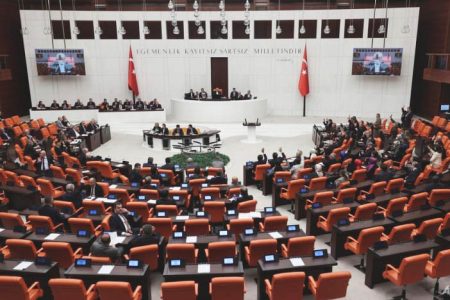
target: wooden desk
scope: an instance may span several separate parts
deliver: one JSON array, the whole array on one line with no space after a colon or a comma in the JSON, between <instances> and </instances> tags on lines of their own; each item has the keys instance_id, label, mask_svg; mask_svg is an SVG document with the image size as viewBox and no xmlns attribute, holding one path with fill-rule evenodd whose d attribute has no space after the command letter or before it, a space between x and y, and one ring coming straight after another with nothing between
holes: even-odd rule
<instances>
[{"instance_id":1,"label":"wooden desk","mask_svg":"<svg viewBox=\"0 0 450 300\"><path fill-rule=\"evenodd\" d=\"M209 222L210 218L209 216L205 217L198 217L195 215L189 215L187 216L172 216L171 219L173 224L177 226L177 231L184 231L184 227L185 223L186 220L199 219L208 219ZM185 218L188 217L187 219Z\"/></svg>"},{"instance_id":2,"label":"wooden desk","mask_svg":"<svg viewBox=\"0 0 450 300\"><path fill-rule=\"evenodd\" d=\"M440 245L439 250L448 249L450 249L450 236L443 236L440 234L436 236L435 241Z\"/></svg>"},{"instance_id":3,"label":"wooden desk","mask_svg":"<svg viewBox=\"0 0 450 300\"><path fill-rule=\"evenodd\" d=\"M302 257L304 264L303 266L293 266L290 259L281 259L277 262L271 263L265 263L261 260L258 261L257 266L257 299L261 300L265 300L269 299L265 291L265 285L264 280L266 279L271 280L274 274L289 272L305 272L305 287L304 292L308 292L307 276L313 276L316 280L320 274L324 273L331 272L333 267L337 265L337 262L332 257L322 258Z\"/></svg>"},{"instance_id":4,"label":"wooden desk","mask_svg":"<svg viewBox=\"0 0 450 300\"><path fill-rule=\"evenodd\" d=\"M53 177L42 177L40 178L45 179L51 181L54 186L60 186L64 188L69 183L73 183L64 179Z\"/></svg>"},{"instance_id":5,"label":"wooden desk","mask_svg":"<svg viewBox=\"0 0 450 300\"><path fill-rule=\"evenodd\" d=\"M243 165L243 182L244 186L254 185L255 183L254 179L253 178L253 168L250 168L245 165Z\"/></svg>"},{"instance_id":6,"label":"wooden desk","mask_svg":"<svg viewBox=\"0 0 450 300\"><path fill-rule=\"evenodd\" d=\"M35 191L31 191L25 188L13 186L8 186L2 185L0 188L2 190L5 192L5 196L10 200L9 204L9 208L18 210L22 210L27 208L31 208L35 207L36 208L41 206L41 198L40 194L37 190Z\"/></svg>"},{"instance_id":7,"label":"wooden desk","mask_svg":"<svg viewBox=\"0 0 450 300\"><path fill-rule=\"evenodd\" d=\"M111 135L110 126L108 125L104 125L106 126L101 126L100 130L101 144L103 144L111 140Z\"/></svg>"},{"instance_id":8,"label":"wooden desk","mask_svg":"<svg viewBox=\"0 0 450 300\"><path fill-rule=\"evenodd\" d=\"M221 264L210 264L210 272L206 273L198 273L198 264L188 264L183 268L170 268L167 263L164 269L163 276L166 282L170 282L177 281L194 280L198 285L198 299L206 300L210 299L209 288L209 284L212 278L217 277L225 277L236 276L240 277L244 276L244 271L243 266L240 261L237 266L224 266Z\"/></svg>"},{"instance_id":9,"label":"wooden desk","mask_svg":"<svg viewBox=\"0 0 450 300\"><path fill-rule=\"evenodd\" d=\"M334 225L332 231L330 249L331 247L331 256L335 258L336 260L340 257L349 255L353 255L353 253L349 251L344 249L344 245L347 240L347 237L350 236L356 239L361 231L364 229L378 226L382 226L385 228L385 232L387 235L395 224L391 219L385 218L386 219L376 221L370 220L353 222L346 226L340 226Z\"/></svg>"},{"instance_id":10,"label":"wooden desk","mask_svg":"<svg viewBox=\"0 0 450 300\"><path fill-rule=\"evenodd\" d=\"M364 200L363 203L374 203L378 205L386 208L390 200L397 198L406 197L408 197L408 194L403 192L398 192L400 193L390 194L385 194L378 196L377 195L374 199L368 200Z\"/></svg>"},{"instance_id":11,"label":"wooden desk","mask_svg":"<svg viewBox=\"0 0 450 300\"><path fill-rule=\"evenodd\" d=\"M24 270L14 270L14 267L18 265L23 260L6 260L2 263L0 263L0 275L13 276L17 276L22 277L28 286L32 284L36 281L40 282L40 286L44 292L44 297L38 299L45 299L52 300L51 291L47 281L53 278L59 278L60 276L58 264L55 262L53 262L48 266L35 265L34 263Z\"/></svg>"},{"instance_id":12,"label":"wooden desk","mask_svg":"<svg viewBox=\"0 0 450 300\"><path fill-rule=\"evenodd\" d=\"M4 246L4 242L8 239L22 239L32 233L31 231L23 233L19 232L16 232L10 229L8 229L0 228L0 245L3 246Z\"/></svg>"},{"instance_id":13,"label":"wooden desk","mask_svg":"<svg viewBox=\"0 0 450 300\"><path fill-rule=\"evenodd\" d=\"M268 175L268 173L266 172L263 177L262 184L262 191L263 195L270 195L272 192L273 174L272 175Z\"/></svg>"},{"instance_id":14,"label":"wooden desk","mask_svg":"<svg viewBox=\"0 0 450 300\"><path fill-rule=\"evenodd\" d=\"M142 285L142 299L151 300L151 289L150 272L148 265L144 265L142 269L131 269L124 265L116 265L110 274L97 274L102 265L100 264L93 264L92 266L87 268L81 267L70 266L64 274L65 278L74 278L83 280L86 287L96 283L99 281L122 281L129 282L134 290L138 285Z\"/></svg>"},{"instance_id":15,"label":"wooden desk","mask_svg":"<svg viewBox=\"0 0 450 300\"><path fill-rule=\"evenodd\" d=\"M404 257L406 257L424 253L430 253L430 251L439 247L439 244L431 240L427 240L429 241L415 243L413 242L408 242L391 245L386 249L376 250L370 247L366 256L367 258L365 277L365 283L369 288L373 288L375 284L385 281L382 275L387 264L391 264L396 267L398 267Z\"/></svg>"},{"instance_id":16,"label":"wooden desk","mask_svg":"<svg viewBox=\"0 0 450 300\"><path fill-rule=\"evenodd\" d=\"M449 212L450 212L450 201L446 201L443 206L437 206L433 208L435 208L445 213L445 214Z\"/></svg>"},{"instance_id":17,"label":"wooden desk","mask_svg":"<svg viewBox=\"0 0 450 300\"><path fill-rule=\"evenodd\" d=\"M387 217L397 223L396 225L401 225L403 224L414 223L418 228L422 222L426 220L436 218L443 217L444 213L434 208L430 208L426 210L418 210L405 213L401 216L397 217Z\"/></svg>"},{"instance_id":18,"label":"wooden desk","mask_svg":"<svg viewBox=\"0 0 450 300\"><path fill-rule=\"evenodd\" d=\"M343 203L327 205L320 208L307 208L306 233L308 235L313 235L315 236L327 233L316 226L320 216L326 217L331 210L338 208L349 207L352 214L360 204L355 201L354 202L346 204Z\"/></svg>"},{"instance_id":19,"label":"wooden desk","mask_svg":"<svg viewBox=\"0 0 450 300\"><path fill-rule=\"evenodd\" d=\"M86 136L81 136L86 143L86 145L90 152L96 149L101 146L101 140L100 131L98 130L93 133L91 133Z\"/></svg>"},{"instance_id":20,"label":"wooden desk","mask_svg":"<svg viewBox=\"0 0 450 300\"><path fill-rule=\"evenodd\" d=\"M78 248L82 248L84 254L86 255L90 253L90 249L91 245L95 239L95 236L87 237L77 237L76 234L66 233L58 233L60 234L56 239L52 240L46 240L47 235L39 235L35 233L31 233L24 239L31 240L35 244L37 248L41 248L43 242L65 242L69 243L74 251Z\"/></svg>"},{"instance_id":21,"label":"wooden desk","mask_svg":"<svg viewBox=\"0 0 450 300\"><path fill-rule=\"evenodd\" d=\"M272 207L276 207L277 206L286 204L290 204L290 201L282 200L280 197L280 193L282 188L287 188L288 184L288 182L283 182L281 183L272 183Z\"/></svg>"}]
</instances>

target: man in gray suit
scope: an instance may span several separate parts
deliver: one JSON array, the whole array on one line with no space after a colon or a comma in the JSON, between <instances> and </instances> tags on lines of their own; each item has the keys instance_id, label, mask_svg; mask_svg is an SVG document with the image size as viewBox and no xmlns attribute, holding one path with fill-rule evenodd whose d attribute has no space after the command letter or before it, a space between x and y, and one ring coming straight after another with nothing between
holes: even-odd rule
<instances>
[{"instance_id":1,"label":"man in gray suit","mask_svg":"<svg viewBox=\"0 0 450 300\"><path fill-rule=\"evenodd\" d=\"M105 233L101 235L100 239L97 239L92 245L90 251L93 256L108 257L110 258L112 262L114 262L120 258L123 252L123 249L119 247L119 248L110 245L111 239L109 234Z\"/></svg>"}]
</instances>

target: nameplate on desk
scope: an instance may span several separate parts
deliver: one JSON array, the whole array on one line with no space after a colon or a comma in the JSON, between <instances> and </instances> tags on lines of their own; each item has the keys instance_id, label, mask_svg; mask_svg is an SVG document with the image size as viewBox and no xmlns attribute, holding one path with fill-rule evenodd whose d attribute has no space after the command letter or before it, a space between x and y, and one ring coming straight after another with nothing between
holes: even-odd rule
<instances>
[{"instance_id":1,"label":"nameplate on desk","mask_svg":"<svg viewBox=\"0 0 450 300\"><path fill-rule=\"evenodd\" d=\"M189 216L187 215L179 215L181 216L176 216L176 220L188 220L189 218Z\"/></svg>"},{"instance_id":2,"label":"nameplate on desk","mask_svg":"<svg viewBox=\"0 0 450 300\"><path fill-rule=\"evenodd\" d=\"M196 243L197 241L197 236L187 236L186 239L186 243Z\"/></svg>"},{"instance_id":3,"label":"nameplate on desk","mask_svg":"<svg viewBox=\"0 0 450 300\"><path fill-rule=\"evenodd\" d=\"M113 265L104 265L98 270L97 274L111 274L111 273L113 270L115 266Z\"/></svg>"},{"instance_id":4,"label":"nameplate on desk","mask_svg":"<svg viewBox=\"0 0 450 300\"><path fill-rule=\"evenodd\" d=\"M199 263L197 272L200 273L210 273L210 264L200 264Z\"/></svg>"},{"instance_id":5,"label":"nameplate on desk","mask_svg":"<svg viewBox=\"0 0 450 300\"><path fill-rule=\"evenodd\" d=\"M61 234L55 233L51 233L47 235L44 239L45 240L53 240L57 239L60 235Z\"/></svg>"},{"instance_id":6,"label":"nameplate on desk","mask_svg":"<svg viewBox=\"0 0 450 300\"><path fill-rule=\"evenodd\" d=\"M155 200L151 199L153 200L148 200L147 203L152 204L156 204L157 202L157 200Z\"/></svg>"},{"instance_id":7,"label":"nameplate on desk","mask_svg":"<svg viewBox=\"0 0 450 300\"><path fill-rule=\"evenodd\" d=\"M24 270L26 269L33 264L33 262L27 261L22 261L13 268L15 270Z\"/></svg>"},{"instance_id":8,"label":"nameplate on desk","mask_svg":"<svg viewBox=\"0 0 450 300\"><path fill-rule=\"evenodd\" d=\"M269 232L268 234L274 239L282 238L283 236L278 232Z\"/></svg>"},{"instance_id":9,"label":"nameplate on desk","mask_svg":"<svg viewBox=\"0 0 450 300\"><path fill-rule=\"evenodd\" d=\"M304 266L305 265L303 260L301 259L303 258L297 257L293 257L295 258L290 258L290 263L291 261L292 266L296 267L300 266Z\"/></svg>"},{"instance_id":10,"label":"nameplate on desk","mask_svg":"<svg viewBox=\"0 0 450 300\"><path fill-rule=\"evenodd\" d=\"M115 184L108 186L113 189L117 188L119 186Z\"/></svg>"}]
</instances>

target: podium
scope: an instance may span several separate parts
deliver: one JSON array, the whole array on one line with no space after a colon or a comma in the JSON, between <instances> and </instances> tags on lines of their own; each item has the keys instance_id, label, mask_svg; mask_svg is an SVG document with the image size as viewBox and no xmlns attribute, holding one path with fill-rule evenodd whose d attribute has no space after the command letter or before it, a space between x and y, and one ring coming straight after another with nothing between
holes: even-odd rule
<instances>
[{"instance_id":1,"label":"podium","mask_svg":"<svg viewBox=\"0 0 450 300\"><path fill-rule=\"evenodd\" d=\"M248 123L245 119L245 121L243 124L243 126L247 127L247 138L243 140L241 140L241 142L251 144L261 143L263 141L256 138L256 127L261 126L261 123L260 123L257 118L257 121Z\"/></svg>"}]
</instances>

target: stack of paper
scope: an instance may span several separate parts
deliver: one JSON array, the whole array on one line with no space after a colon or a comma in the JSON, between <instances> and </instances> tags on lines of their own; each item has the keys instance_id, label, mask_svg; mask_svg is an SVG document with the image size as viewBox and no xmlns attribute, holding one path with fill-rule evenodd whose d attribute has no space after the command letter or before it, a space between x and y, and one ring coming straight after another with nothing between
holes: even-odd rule
<instances>
[{"instance_id":1,"label":"stack of paper","mask_svg":"<svg viewBox=\"0 0 450 300\"><path fill-rule=\"evenodd\" d=\"M148 200L147 203L152 204L156 204L157 202L157 200L156 200L150 199L152 200Z\"/></svg>"},{"instance_id":2,"label":"stack of paper","mask_svg":"<svg viewBox=\"0 0 450 300\"><path fill-rule=\"evenodd\" d=\"M210 273L210 264L199 264L198 267L198 273Z\"/></svg>"},{"instance_id":3,"label":"stack of paper","mask_svg":"<svg viewBox=\"0 0 450 300\"><path fill-rule=\"evenodd\" d=\"M197 241L197 236L187 236L186 239L186 243L196 243Z\"/></svg>"},{"instance_id":4,"label":"stack of paper","mask_svg":"<svg viewBox=\"0 0 450 300\"><path fill-rule=\"evenodd\" d=\"M103 265L99 270L97 274L111 274L112 270L113 272L114 266L115 265Z\"/></svg>"},{"instance_id":5,"label":"stack of paper","mask_svg":"<svg viewBox=\"0 0 450 300\"><path fill-rule=\"evenodd\" d=\"M181 187L171 187L168 189L176 191L181 190Z\"/></svg>"},{"instance_id":6,"label":"stack of paper","mask_svg":"<svg viewBox=\"0 0 450 300\"><path fill-rule=\"evenodd\" d=\"M45 240L54 240L60 236L60 234L58 233L51 233L47 235L44 239Z\"/></svg>"},{"instance_id":7,"label":"stack of paper","mask_svg":"<svg viewBox=\"0 0 450 300\"><path fill-rule=\"evenodd\" d=\"M296 258L290 258L290 263L291 261L292 266L296 267L299 266L304 266L304 262L303 262L302 258L298 257L294 257Z\"/></svg>"},{"instance_id":8,"label":"stack of paper","mask_svg":"<svg viewBox=\"0 0 450 300\"><path fill-rule=\"evenodd\" d=\"M189 218L189 216L187 215L179 215L181 216L176 216L176 220L188 220Z\"/></svg>"},{"instance_id":9,"label":"stack of paper","mask_svg":"<svg viewBox=\"0 0 450 300\"><path fill-rule=\"evenodd\" d=\"M274 239L277 239L282 238L282 235L278 232L271 232L267 233Z\"/></svg>"},{"instance_id":10,"label":"stack of paper","mask_svg":"<svg viewBox=\"0 0 450 300\"><path fill-rule=\"evenodd\" d=\"M22 261L13 268L15 270L24 270L26 269L33 264L33 262L27 261Z\"/></svg>"},{"instance_id":11,"label":"stack of paper","mask_svg":"<svg viewBox=\"0 0 450 300\"><path fill-rule=\"evenodd\" d=\"M251 217L250 213L239 213L238 215L238 219L251 218Z\"/></svg>"},{"instance_id":12,"label":"stack of paper","mask_svg":"<svg viewBox=\"0 0 450 300\"><path fill-rule=\"evenodd\" d=\"M122 243L125 239L127 237L122 236L118 236L117 232L109 232L109 233L111 240L111 245L115 246L117 244Z\"/></svg>"}]
</instances>

